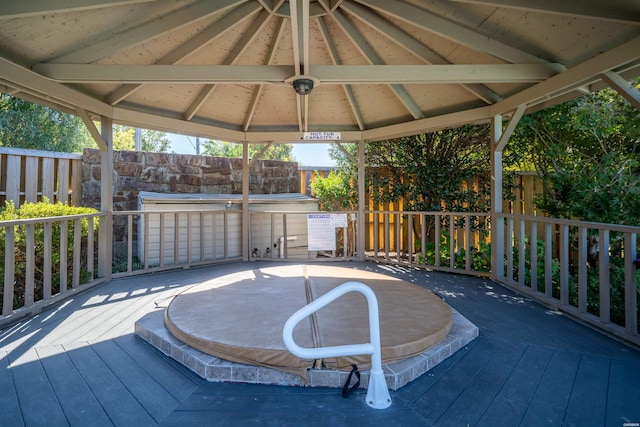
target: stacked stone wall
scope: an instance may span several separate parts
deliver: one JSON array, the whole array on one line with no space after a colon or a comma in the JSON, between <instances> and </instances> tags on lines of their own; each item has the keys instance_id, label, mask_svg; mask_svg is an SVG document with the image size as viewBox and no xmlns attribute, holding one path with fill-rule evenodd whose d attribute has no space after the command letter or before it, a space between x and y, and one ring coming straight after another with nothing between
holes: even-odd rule
<instances>
[{"instance_id":1,"label":"stacked stone wall","mask_svg":"<svg viewBox=\"0 0 640 427\"><path fill-rule=\"evenodd\" d=\"M128 151L115 151L113 171L113 211L130 211L138 209L138 195L140 191L164 193L242 194L242 160L238 159L193 155ZM249 175L249 194L266 194L299 193L300 185L298 166L296 162L269 160L256 160L251 167ZM82 205L100 209L101 169L101 158L100 151L96 149L85 149L83 153L82 170ZM127 248L126 217L117 217L114 221L114 250L116 254Z\"/></svg>"}]
</instances>

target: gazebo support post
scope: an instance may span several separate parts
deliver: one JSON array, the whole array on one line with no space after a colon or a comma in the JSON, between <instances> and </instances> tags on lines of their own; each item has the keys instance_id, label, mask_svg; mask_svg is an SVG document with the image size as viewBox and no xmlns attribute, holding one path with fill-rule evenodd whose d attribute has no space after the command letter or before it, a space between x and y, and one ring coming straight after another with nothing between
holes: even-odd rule
<instances>
[{"instance_id":1,"label":"gazebo support post","mask_svg":"<svg viewBox=\"0 0 640 427\"><path fill-rule=\"evenodd\" d=\"M114 165L113 142L113 135L112 130L113 120L109 117L101 116L101 138L104 144L100 145L101 157L101 200L100 209L103 215L100 219L99 230L98 257L98 275L108 281L112 278L113 238L113 169Z\"/></svg>"},{"instance_id":2,"label":"gazebo support post","mask_svg":"<svg viewBox=\"0 0 640 427\"><path fill-rule=\"evenodd\" d=\"M243 141L242 172L242 257L243 261L249 261L249 253L250 249L249 240L249 229L250 225L249 210L249 189L250 169L249 148L249 144L247 141Z\"/></svg>"},{"instance_id":3,"label":"gazebo support post","mask_svg":"<svg viewBox=\"0 0 640 427\"><path fill-rule=\"evenodd\" d=\"M358 155L357 162L358 170L358 205L357 234L357 259L360 261L364 261L365 257L365 204L366 197L365 192L365 141L361 138L358 143Z\"/></svg>"},{"instance_id":4,"label":"gazebo support post","mask_svg":"<svg viewBox=\"0 0 640 427\"><path fill-rule=\"evenodd\" d=\"M497 218L503 211L503 176L502 157L504 148L509 140L526 109L526 103L518 106L511 116L507 127L503 132L502 115L496 115L491 118L491 279L494 280L505 277L505 237L510 239L510 236L505 236L504 229L504 218Z\"/></svg>"}]
</instances>

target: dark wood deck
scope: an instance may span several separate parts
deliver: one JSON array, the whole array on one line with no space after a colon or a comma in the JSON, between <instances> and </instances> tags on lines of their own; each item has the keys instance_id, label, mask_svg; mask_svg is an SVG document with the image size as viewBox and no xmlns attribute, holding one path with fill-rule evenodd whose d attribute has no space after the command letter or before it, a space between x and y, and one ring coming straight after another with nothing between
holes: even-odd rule
<instances>
[{"instance_id":1,"label":"dark wood deck","mask_svg":"<svg viewBox=\"0 0 640 427\"><path fill-rule=\"evenodd\" d=\"M640 353L484 279L376 265L372 263L347 263L342 266L376 271L396 276L433 290L480 328L480 337L428 373L391 395L394 404L387 410L371 410L363 401L366 391L360 390L344 400L336 390L241 384L208 383L132 335L134 322L152 310L161 310L168 298L193 284L245 268L252 268L257 265L239 263L121 279L91 290L0 332L0 425L93 426L97 425L142 426L230 425L299 426L369 425L374 426L461 426L472 425L495 426L617 426L640 422Z\"/></svg>"}]
</instances>

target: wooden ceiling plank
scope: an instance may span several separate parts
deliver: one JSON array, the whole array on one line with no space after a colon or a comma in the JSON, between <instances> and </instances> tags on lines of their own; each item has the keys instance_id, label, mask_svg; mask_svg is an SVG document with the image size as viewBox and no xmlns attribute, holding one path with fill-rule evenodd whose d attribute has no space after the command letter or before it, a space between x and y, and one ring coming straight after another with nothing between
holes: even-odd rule
<instances>
[{"instance_id":1,"label":"wooden ceiling plank","mask_svg":"<svg viewBox=\"0 0 640 427\"><path fill-rule=\"evenodd\" d=\"M120 31L113 36L96 42L78 50L60 56L50 61L54 63L92 63L119 51L127 49L195 22L237 6L248 0L202 0L195 3L143 24L137 24L127 30Z\"/></svg>"},{"instance_id":2,"label":"wooden ceiling plank","mask_svg":"<svg viewBox=\"0 0 640 427\"><path fill-rule=\"evenodd\" d=\"M265 59L265 65L270 65L272 64L285 27L285 22L283 18L279 18L276 31L274 33L269 46L269 50ZM258 103L262 94L264 85L257 85L254 89L247 113L243 125L243 129L246 133L250 127L257 108Z\"/></svg>"},{"instance_id":3,"label":"wooden ceiling plank","mask_svg":"<svg viewBox=\"0 0 640 427\"><path fill-rule=\"evenodd\" d=\"M341 62L339 55L334 42L329 33L325 19L327 18L318 19L319 27L322 33L328 53L334 65L340 64ZM351 87L345 84L346 85L341 85L349 103L352 114L357 123L360 130L364 130L365 127L364 122L360 108L356 100Z\"/></svg>"},{"instance_id":4,"label":"wooden ceiling plank","mask_svg":"<svg viewBox=\"0 0 640 427\"><path fill-rule=\"evenodd\" d=\"M477 51L482 52L510 63L544 63L548 61L500 42L492 38L437 16L419 8L406 3L396 2L390 2L383 0L361 0L360 2L380 12L416 26Z\"/></svg>"},{"instance_id":5,"label":"wooden ceiling plank","mask_svg":"<svg viewBox=\"0 0 640 427\"><path fill-rule=\"evenodd\" d=\"M343 30L352 42L360 51L365 58L373 65L381 65L385 63L364 38L346 18L340 10L336 10L330 14L335 21ZM414 119L419 119L424 117L423 113L406 91L398 85L391 85L390 88Z\"/></svg>"},{"instance_id":6,"label":"wooden ceiling plank","mask_svg":"<svg viewBox=\"0 0 640 427\"><path fill-rule=\"evenodd\" d=\"M45 1L41 0L3 0L0 4L0 19L11 19L45 15L59 13L66 13L97 9L131 5L150 2L155 0L49 0Z\"/></svg>"},{"instance_id":7,"label":"wooden ceiling plank","mask_svg":"<svg viewBox=\"0 0 640 427\"><path fill-rule=\"evenodd\" d=\"M241 23L246 19L250 18L260 10L260 6L255 3L245 3L215 22L183 44L174 49L156 62L156 65L171 65L179 63L198 51L209 43ZM116 89L105 97L105 102L114 105L122 101L137 91L143 84L126 84Z\"/></svg>"},{"instance_id":8,"label":"wooden ceiling plank","mask_svg":"<svg viewBox=\"0 0 640 427\"><path fill-rule=\"evenodd\" d=\"M268 20L271 16L271 13L264 11L251 23L250 27L246 30L241 38L229 52L223 61L222 66L232 65L242 54L247 49L251 42L260 32ZM196 97L194 101L187 109L184 116L186 120L190 120L195 116L206 100L212 94L216 87L211 85L206 85Z\"/></svg>"},{"instance_id":9,"label":"wooden ceiling plank","mask_svg":"<svg viewBox=\"0 0 640 427\"><path fill-rule=\"evenodd\" d=\"M635 23L640 22L640 6L637 0L620 0L604 2L600 0L538 0L534 1L528 0L452 0L458 2L463 3L485 5L503 8L515 9L538 12L548 14L562 15L572 17L578 16L623 22L630 22Z\"/></svg>"},{"instance_id":10,"label":"wooden ceiling plank","mask_svg":"<svg viewBox=\"0 0 640 427\"><path fill-rule=\"evenodd\" d=\"M375 30L379 32L396 43L407 51L428 64L441 65L451 64L449 61L419 41L402 29L391 23L369 9L353 2L348 2L343 4L342 8L348 11ZM462 87L489 105L502 99L498 94L481 84L463 84Z\"/></svg>"}]
</instances>

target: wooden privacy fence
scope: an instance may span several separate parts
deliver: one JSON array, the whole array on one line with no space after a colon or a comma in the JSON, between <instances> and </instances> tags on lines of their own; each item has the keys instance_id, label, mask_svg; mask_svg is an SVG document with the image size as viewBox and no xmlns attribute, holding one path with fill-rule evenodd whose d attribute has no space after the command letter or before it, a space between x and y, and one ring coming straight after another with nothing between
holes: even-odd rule
<instances>
[{"instance_id":1,"label":"wooden privacy fence","mask_svg":"<svg viewBox=\"0 0 640 427\"><path fill-rule=\"evenodd\" d=\"M82 154L70 153L61 153L0 147L0 207L4 207L6 201L12 201L17 208L24 202L37 202L47 198L51 203L59 202L80 207L82 198Z\"/></svg>"}]
</instances>

